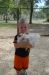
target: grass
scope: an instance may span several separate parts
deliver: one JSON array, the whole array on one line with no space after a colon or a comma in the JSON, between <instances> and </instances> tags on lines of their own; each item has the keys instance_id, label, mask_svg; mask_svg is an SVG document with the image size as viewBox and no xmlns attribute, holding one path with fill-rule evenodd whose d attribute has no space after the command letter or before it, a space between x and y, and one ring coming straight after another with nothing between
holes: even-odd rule
<instances>
[{"instance_id":1,"label":"grass","mask_svg":"<svg viewBox=\"0 0 49 75\"><path fill-rule=\"evenodd\" d=\"M3 27L13 28L17 28L15 27L17 26L15 22L11 23L13 22L4 23L6 22L0 22L0 28ZM48 26L48 24L44 24L40 23L42 24L38 23L39 24L35 23L32 23L30 26L30 28L39 27L44 26Z\"/></svg>"},{"instance_id":2,"label":"grass","mask_svg":"<svg viewBox=\"0 0 49 75\"><path fill-rule=\"evenodd\" d=\"M11 28L15 28L16 26L16 24L14 23L0 23L0 28L5 27Z\"/></svg>"}]
</instances>

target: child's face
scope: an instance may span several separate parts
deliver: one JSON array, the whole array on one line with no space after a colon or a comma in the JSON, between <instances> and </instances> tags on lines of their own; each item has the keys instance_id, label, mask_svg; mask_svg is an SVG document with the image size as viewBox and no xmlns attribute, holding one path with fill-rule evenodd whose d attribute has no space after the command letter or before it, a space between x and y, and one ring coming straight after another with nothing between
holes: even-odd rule
<instances>
[{"instance_id":1,"label":"child's face","mask_svg":"<svg viewBox=\"0 0 49 75\"><path fill-rule=\"evenodd\" d=\"M19 27L19 33L27 33L28 31L28 26L24 23L22 24L20 24Z\"/></svg>"}]
</instances>

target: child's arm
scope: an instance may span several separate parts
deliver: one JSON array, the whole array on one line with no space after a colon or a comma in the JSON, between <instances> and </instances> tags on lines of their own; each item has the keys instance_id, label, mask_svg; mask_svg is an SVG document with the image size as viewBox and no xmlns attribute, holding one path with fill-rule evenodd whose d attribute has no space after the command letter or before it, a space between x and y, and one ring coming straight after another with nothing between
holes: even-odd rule
<instances>
[{"instance_id":1,"label":"child's arm","mask_svg":"<svg viewBox=\"0 0 49 75\"><path fill-rule=\"evenodd\" d=\"M29 43L14 43L14 47L17 48L33 48L35 46L33 46Z\"/></svg>"},{"instance_id":2,"label":"child's arm","mask_svg":"<svg viewBox=\"0 0 49 75\"><path fill-rule=\"evenodd\" d=\"M18 43L14 43L14 47L16 48L20 48L21 46L20 45L22 44Z\"/></svg>"},{"instance_id":3,"label":"child's arm","mask_svg":"<svg viewBox=\"0 0 49 75\"><path fill-rule=\"evenodd\" d=\"M24 48L32 48L33 46L31 44L26 42L27 43L23 42L25 43L21 43L21 47Z\"/></svg>"},{"instance_id":4,"label":"child's arm","mask_svg":"<svg viewBox=\"0 0 49 75\"><path fill-rule=\"evenodd\" d=\"M13 41L14 45L14 47L17 48L33 48L35 46L33 45L28 42L22 42L22 41L18 43L17 42L17 35L14 39L14 43Z\"/></svg>"}]
</instances>

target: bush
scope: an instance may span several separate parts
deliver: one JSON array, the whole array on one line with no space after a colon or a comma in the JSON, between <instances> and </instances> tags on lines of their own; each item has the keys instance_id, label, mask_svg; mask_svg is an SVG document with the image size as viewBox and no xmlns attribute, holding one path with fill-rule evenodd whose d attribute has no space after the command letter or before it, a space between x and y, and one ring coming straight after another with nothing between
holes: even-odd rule
<instances>
[{"instance_id":1,"label":"bush","mask_svg":"<svg viewBox=\"0 0 49 75\"><path fill-rule=\"evenodd\" d=\"M49 22L49 18L47 18L47 22Z\"/></svg>"}]
</instances>

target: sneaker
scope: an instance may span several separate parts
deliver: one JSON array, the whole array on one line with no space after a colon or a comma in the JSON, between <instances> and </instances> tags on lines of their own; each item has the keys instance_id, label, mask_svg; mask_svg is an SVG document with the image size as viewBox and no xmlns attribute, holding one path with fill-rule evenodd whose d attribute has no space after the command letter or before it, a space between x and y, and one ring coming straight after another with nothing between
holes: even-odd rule
<instances>
[{"instance_id":1,"label":"sneaker","mask_svg":"<svg viewBox=\"0 0 49 75\"><path fill-rule=\"evenodd\" d=\"M27 72L26 71L22 71L21 74L22 75L27 75Z\"/></svg>"},{"instance_id":2,"label":"sneaker","mask_svg":"<svg viewBox=\"0 0 49 75\"><path fill-rule=\"evenodd\" d=\"M27 75L27 72L25 70L25 75Z\"/></svg>"}]
</instances>

